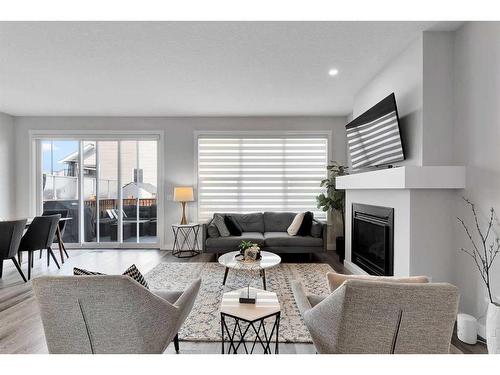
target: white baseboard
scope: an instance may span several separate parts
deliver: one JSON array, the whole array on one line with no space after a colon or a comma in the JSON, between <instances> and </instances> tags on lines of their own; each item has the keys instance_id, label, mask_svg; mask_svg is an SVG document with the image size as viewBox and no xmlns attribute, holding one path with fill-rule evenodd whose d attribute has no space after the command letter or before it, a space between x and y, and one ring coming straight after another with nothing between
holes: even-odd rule
<instances>
[{"instance_id":1,"label":"white baseboard","mask_svg":"<svg viewBox=\"0 0 500 375\"><path fill-rule=\"evenodd\" d=\"M363 270L359 267L353 263L347 260L344 260L344 267L349 271L354 274L364 275L368 275L368 273Z\"/></svg>"},{"instance_id":2,"label":"white baseboard","mask_svg":"<svg viewBox=\"0 0 500 375\"><path fill-rule=\"evenodd\" d=\"M485 339L486 337L486 329L485 325L478 322L477 326L478 330L478 335L482 337L481 338Z\"/></svg>"}]
</instances>

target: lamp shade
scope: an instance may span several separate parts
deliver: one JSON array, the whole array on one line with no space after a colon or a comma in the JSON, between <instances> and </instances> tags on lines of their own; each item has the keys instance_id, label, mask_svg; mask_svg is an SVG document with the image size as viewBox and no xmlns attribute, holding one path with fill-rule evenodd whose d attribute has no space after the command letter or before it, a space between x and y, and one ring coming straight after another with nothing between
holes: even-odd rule
<instances>
[{"instance_id":1,"label":"lamp shade","mask_svg":"<svg viewBox=\"0 0 500 375\"><path fill-rule=\"evenodd\" d=\"M175 187L174 190L174 201L183 202L185 202L194 201L194 197L193 188L191 187Z\"/></svg>"}]
</instances>

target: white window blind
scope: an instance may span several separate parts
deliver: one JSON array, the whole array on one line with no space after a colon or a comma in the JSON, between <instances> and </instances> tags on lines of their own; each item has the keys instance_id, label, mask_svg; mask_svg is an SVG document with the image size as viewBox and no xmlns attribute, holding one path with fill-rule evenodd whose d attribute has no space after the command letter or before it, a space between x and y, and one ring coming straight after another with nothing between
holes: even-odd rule
<instances>
[{"instance_id":1,"label":"white window blind","mask_svg":"<svg viewBox=\"0 0 500 375\"><path fill-rule=\"evenodd\" d=\"M288 137L246 137L228 138L202 137L198 138L198 210L199 220L204 222L210 219L214 212L248 213L269 211L286 212L312 211L315 218L326 219L325 213L316 208L316 197L322 190L319 182L327 176L326 166L328 161L328 137L309 137L301 136L300 138Z\"/></svg>"}]
</instances>

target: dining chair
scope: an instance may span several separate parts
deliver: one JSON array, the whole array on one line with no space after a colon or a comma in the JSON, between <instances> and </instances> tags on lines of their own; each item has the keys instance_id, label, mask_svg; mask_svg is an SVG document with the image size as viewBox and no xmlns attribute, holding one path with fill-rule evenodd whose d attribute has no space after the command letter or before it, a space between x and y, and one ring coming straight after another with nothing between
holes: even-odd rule
<instances>
[{"instance_id":1,"label":"dining chair","mask_svg":"<svg viewBox=\"0 0 500 375\"><path fill-rule=\"evenodd\" d=\"M58 225L59 233L59 238L56 233L54 237L53 243L57 243L59 247L61 262L64 262L63 253L68 257L69 257L63 244L63 239L66 226L66 221L59 221ZM47 209L43 211L42 216L48 216L60 214L62 218L67 218L69 214L69 210L65 209ZM42 258L43 250L40 253L40 258Z\"/></svg>"},{"instance_id":2,"label":"dining chair","mask_svg":"<svg viewBox=\"0 0 500 375\"><path fill-rule=\"evenodd\" d=\"M59 269L60 267L51 248L58 224L61 215L56 215L35 217L29 226L21 241L19 248L19 253L28 252L28 281L31 277L31 269L34 264L34 252L40 250L47 249L47 265L50 266L50 256L51 256Z\"/></svg>"},{"instance_id":3,"label":"dining chair","mask_svg":"<svg viewBox=\"0 0 500 375\"><path fill-rule=\"evenodd\" d=\"M15 257L16 257L26 224L26 219L11 221L0 221L0 278L2 278L3 272L3 261L11 259L25 283L27 282L26 278L22 271L20 266Z\"/></svg>"}]
</instances>

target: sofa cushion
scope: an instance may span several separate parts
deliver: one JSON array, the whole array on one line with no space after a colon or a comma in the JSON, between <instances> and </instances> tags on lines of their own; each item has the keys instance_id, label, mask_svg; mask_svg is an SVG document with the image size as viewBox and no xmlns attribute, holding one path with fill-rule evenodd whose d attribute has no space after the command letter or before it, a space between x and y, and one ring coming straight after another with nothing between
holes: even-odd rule
<instances>
[{"instance_id":1,"label":"sofa cushion","mask_svg":"<svg viewBox=\"0 0 500 375\"><path fill-rule=\"evenodd\" d=\"M293 236L297 235L304 218L305 214L306 213L302 212L297 214L296 215L293 220L289 227L287 229L287 233L292 236Z\"/></svg>"},{"instance_id":2,"label":"sofa cushion","mask_svg":"<svg viewBox=\"0 0 500 375\"><path fill-rule=\"evenodd\" d=\"M213 238L208 238L206 241L206 246L212 248L220 247L224 249L230 247L234 248L234 251L238 250L238 247L242 241L251 241L258 244L261 248L264 244L264 237L262 233L258 232L243 232L241 236L233 236Z\"/></svg>"},{"instance_id":3,"label":"sofa cushion","mask_svg":"<svg viewBox=\"0 0 500 375\"><path fill-rule=\"evenodd\" d=\"M224 221L229 231L231 236L241 236L242 232L243 232L241 227L237 221L230 215L225 215L224 217Z\"/></svg>"},{"instance_id":4,"label":"sofa cushion","mask_svg":"<svg viewBox=\"0 0 500 375\"><path fill-rule=\"evenodd\" d=\"M349 280L354 280L373 281L377 282L398 283L428 283L429 279L425 276L396 277L381 276L365 275L350 275L340 274L333 272L328 272L326 276L331 293L332 292L342 285L344 281Z\"/></svg>"},{"instance_id":5,"label":"sofa cushion","mask_svg":"<svg viewBox=\"0 0 500 375\"><path fill-rule=\"evenodd\" d=\"M310 236L311 234L311 230L313 218L313 213L309 211L305 212L303 220L297 233L297 235L302 236Z\"/></svg>"},{"instance_id":6,"label":"sofa cushion","mask_svg":"<svg viewBox=\"0 0 500 375\"><path fill-rule=\"evenodd\" d=\"M293 220L297 213L289 212L264 212L263 217L264 218L265 232L286 232Z\"/></svg>"},{"instance_id":7,"label":"sofa cushion","mask_svg":"<svg viewBox=\"0 0 500 375\"><path fill-rule=\"evenodd\" d=\"M212 221L215 226L216 226L221 237L227 237L231 235L229 230L226 225L224 221L224 216L220 214L214 214L213 220Z\"/></svg>"},{"instance_id":8,"label":"sofa cushion","mask_svg":"<svg viewBox=\"0 0 500 375\"><path fill-rule=\"evenodd\" d=\"M207 226L207 233L208 237L215 238L220 237L220 234L217 228L213 222L212 220Z\"/></svg>"},{"instance_id":9,"label":"sofa cushion","mask_svg":"<svg viewBox=\"0 0 500 375\"><path fill-rule=\"evenodd\" d=\"M321 238L317 238L310 236L292 236L285 232L264 232L264 243L266 247L287 247L291 246L298 247L319 247L323 246L323 242Z\"/></svg>"},{"instance_id":10,"label":"sofa cushion","mask_svg":"<svg viewBox=\"0 0 500 375\"><path fill-rule=\"evenodd\" d=\"M323 224L313 219L313 221L311 227L311 236L317 238L322 238L323 232Z\"/></svg>"},{"instance_id":11,"label":"sofa cushion","mask_svg":"<svg viewBox=\"0 0 500 375\"><path fill-rule=\"evenodd\" d=\"M265 230L264 227L263 213L255 213L243 214L231 213L230 216L237 221L241 228L243 232L257 232L264 233ZM221 214L224 215L226 214Z\"/></svg>"}]
</instances>

